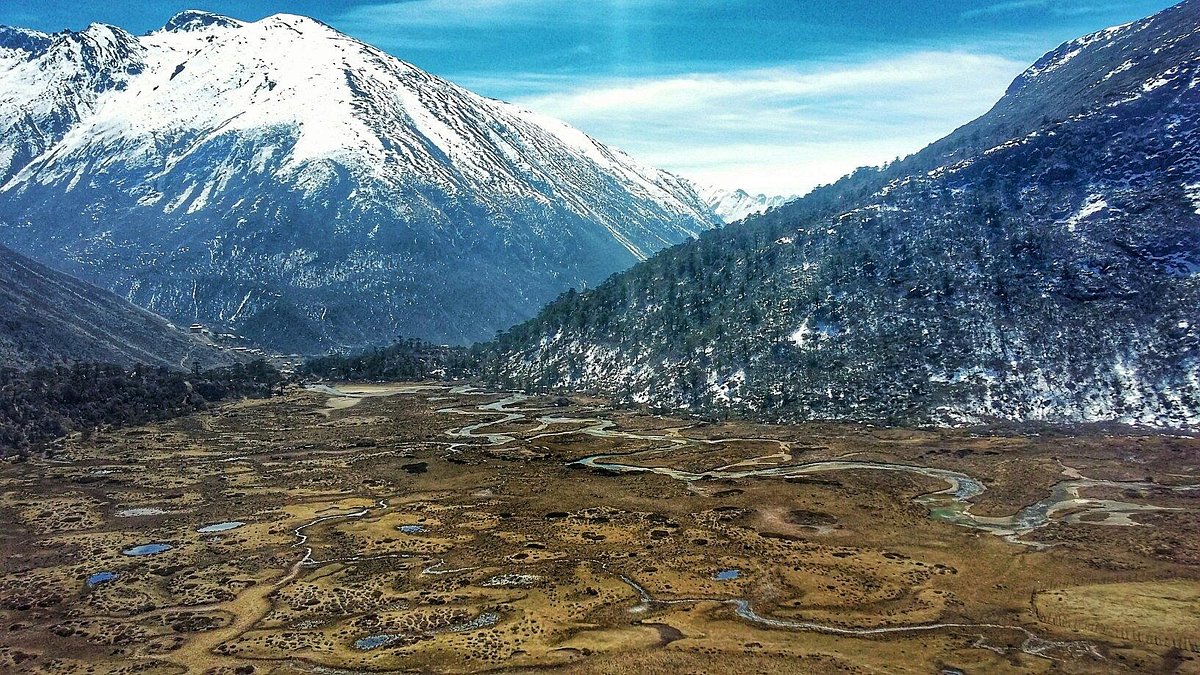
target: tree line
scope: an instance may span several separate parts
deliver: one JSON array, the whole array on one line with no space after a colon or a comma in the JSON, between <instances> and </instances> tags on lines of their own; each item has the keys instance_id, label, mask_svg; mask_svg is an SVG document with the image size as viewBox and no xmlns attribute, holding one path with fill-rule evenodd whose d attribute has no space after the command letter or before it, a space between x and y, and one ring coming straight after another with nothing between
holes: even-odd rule
<instances>
[{"instance_id":1,"label":"tree line","mask_svg":"<svg viewBox=\"0 0 1200 675\"><path fill-rule=\"evenodd\" d=\"M454 380L475 376L479 367L478 357L466 348L432 344L418 339L409 338L400 340L391 345L352 354L333 354L309 360L300 368L299 375L334 380L382 380L401 381Z\"/></svg>"}]
</instances>

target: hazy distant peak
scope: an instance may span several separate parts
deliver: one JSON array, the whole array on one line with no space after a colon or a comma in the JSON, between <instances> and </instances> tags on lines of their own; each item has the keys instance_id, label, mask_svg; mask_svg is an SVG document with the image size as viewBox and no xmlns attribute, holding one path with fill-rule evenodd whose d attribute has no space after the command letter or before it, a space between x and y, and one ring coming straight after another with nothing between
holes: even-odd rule
<instances>
[{"instance_id":1,"label":"hazy distant peak","mask_svg":"<svg viewBox=\"0 0 1200 675\"><path fill-rule=\"evenodd\" d=\"M752 194L742 189L730 189L708 186L697 185L696 190L698 195L723 222L731 223L782 205L794 198L786 196L769 196L765 194Z\"/></svg>"}]
</instances>

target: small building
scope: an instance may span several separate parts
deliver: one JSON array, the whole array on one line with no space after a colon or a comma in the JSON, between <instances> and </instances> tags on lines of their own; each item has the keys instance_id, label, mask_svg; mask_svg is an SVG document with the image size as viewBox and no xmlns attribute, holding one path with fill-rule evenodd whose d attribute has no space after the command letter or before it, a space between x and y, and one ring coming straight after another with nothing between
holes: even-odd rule
<instances>
[{"instance_id":1,"label":"small building","mask_svg":"<svg viewBox=\"0 0 1200 675\"><path fill-rule=\"evenodd\" d=\"M205 332L205 328L202 324L195 323L190 326L190 332L194 334L201 334Z\"/></svg>"}]
</instances>

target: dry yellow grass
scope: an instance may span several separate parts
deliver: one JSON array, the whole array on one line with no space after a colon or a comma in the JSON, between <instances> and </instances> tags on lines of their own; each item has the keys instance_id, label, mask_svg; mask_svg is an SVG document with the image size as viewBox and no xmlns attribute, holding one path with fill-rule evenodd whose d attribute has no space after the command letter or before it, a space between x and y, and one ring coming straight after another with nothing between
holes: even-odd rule
<instances>
[{"instance_id":1,"label":"dry yellow grass","mask_svg":"<svg viewBox=\"0 0 1200 675\"><path fill-rule=\"evenodd\" d=\"M910 473L846 470L794 479L724 478L688 483L660 475L614 475L567 466L571 460L594 453L645 451L629 463L700 471L734 466L742 469L846 457L955 469L988 483L978 511L1008 514L1040 498L1070 474L1167 483L1200 482L1200 441L1152 436L1072 437L977 436L964 431L906 431L835 425L768 427L739 423L713 425L582 405L560 407L539 399L516 404L526 417L477 429L514 437L501 448L454 432L505 416L477 407L504 397L387 385L354 389L355 398L292 390L287 397L73 441L57 461L0 466L0 673L132 673L310 673L319 668L388 672L561 671L575 673L937 673L944 669L991 673L1195 671L1195 655L1171 646L1196 631L1196 588L1200 580L1196 495L1110 488L1089 496L1145 502L1174 510L1133 515L1137 528L1059 521L1035 534L1053 547L1039 550L935 519L914 498L946 484ZM603 417L633 435L603 438L581 432L589 423L538 420L542 417ZM796 627L806 621L853 630L951 624L938 630L838 635ZM159 555L133 559L120 551L152 540L173 546ZM771 625L735 613L734 600L744 600L758 615L794 625ZM117 572L117 579L90 588L84 580L98 570ZM231 519L246 525L213 535L197 529ZM355 642L379 634L396 638L374 649L358 649ZM1134 448L1140 463L1113 462Z\"/></svg>"},{"instance_id":2,"label":"dry yellow grass","mask_svg":"<svg viewBox=\"0 0 1200 675\"><path fill-rule=\"evenodd\" d=\"M1090 585L1040 592L1035 597L1035 608L1040 619L1054 624L1151 644L1200 651L1200 582L1192 580L1169 580L1158 582L1140 582Z\"/></svg>"}]
</instances>

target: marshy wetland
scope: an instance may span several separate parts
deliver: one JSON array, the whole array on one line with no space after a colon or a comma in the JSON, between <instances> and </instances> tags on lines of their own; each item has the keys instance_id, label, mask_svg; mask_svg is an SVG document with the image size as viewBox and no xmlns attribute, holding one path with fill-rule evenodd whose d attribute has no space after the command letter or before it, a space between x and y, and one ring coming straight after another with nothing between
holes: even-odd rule
<instances>
[{"instance_id":1,"label":"marshy wetland","mask_svg":"<svg viewBox=\"0 0 1200 675\"><path fill-rule=\"evenodd\" d=\"M553 669L565 672L1020 672L1200 672L1200 440L1123 430L1027 433L892 429L824 423L789 427L674 419L611 408L595 398L523 397L458 386L396 384L292 389L282 398L233 404L171 422L71 439L52 459L0 465L0 671L39 673L304 673L517 671Z\"/></svg>"}]
</instances>

